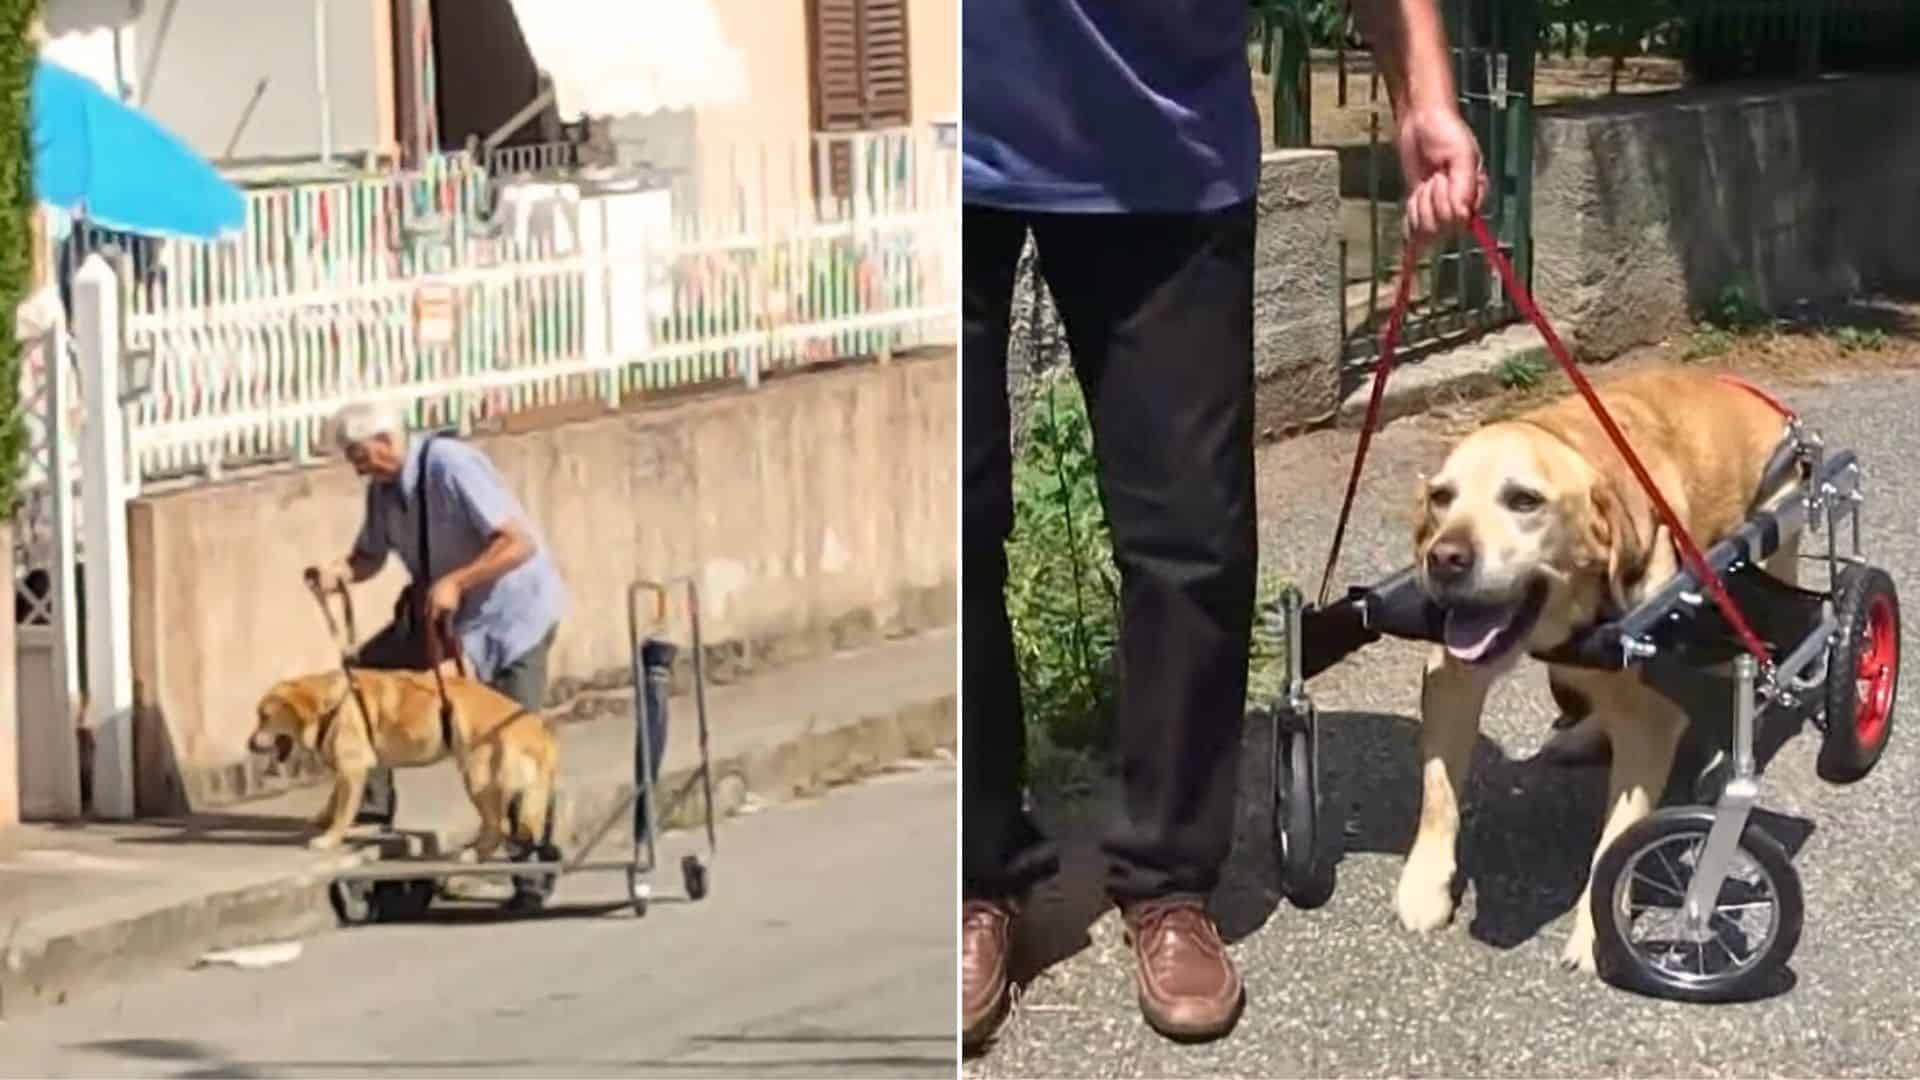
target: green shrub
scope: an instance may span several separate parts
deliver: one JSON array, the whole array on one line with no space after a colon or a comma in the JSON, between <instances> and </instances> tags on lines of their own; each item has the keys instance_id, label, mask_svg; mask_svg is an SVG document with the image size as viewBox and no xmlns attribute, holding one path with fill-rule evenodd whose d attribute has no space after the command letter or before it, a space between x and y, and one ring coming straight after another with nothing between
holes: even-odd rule
<instances>
[{"instance_id":1,"label":"green shrub","mask_svg":"<svg viewBox=\"0 0 1920 1080\"><path fill-rule=\"evenodd\" d=\"M1015 525L1008 547L1009 573L1007 600L1028 725L1031 768L1043 773L1054 767L1060 750L1095 755L1110 744L1118 622L1118 577L1098 488L1090 422L1078 386L1070 377L1047 377L1014 463Z\"/></svg>"},{"instance_id":2,"label":"green shrub","mask_svg":"<svg viewBox=\"0 0 1920 1080\"><path fill-rule=\"evenodd\" d=\"M13 315L31 287L33 205L30 110L30 85L36 51L28 36L40 8L39 0L0 0L0 311L6 318L0 337L0 510L10 516L16 504L26 438L19 411L20 349L13 332Z\"/></svg>"},{"instance_id":3,"label":"green shrub","mask_svg":"<svg viewBox=\"0 0 1920 1080\"><path fill-rule=\"evenodd\" d=\"M1504 358L1499 365L1498 374L1501 387L1511 390L1522 390L1534 388L1542 382L1549 370L1549 365L1545 350L1536 348Z\"/></svg>"}]
</instances>

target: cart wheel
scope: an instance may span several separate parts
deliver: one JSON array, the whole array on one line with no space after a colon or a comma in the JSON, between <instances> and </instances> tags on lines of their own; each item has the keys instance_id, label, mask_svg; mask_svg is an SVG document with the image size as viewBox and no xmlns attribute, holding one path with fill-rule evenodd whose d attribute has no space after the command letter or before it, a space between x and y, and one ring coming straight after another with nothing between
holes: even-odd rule
<instances>
[{"instance_id":1,"label":"cart wheel","mask_svg":"<svg viewBox=\"0 0 1920 1080\"><path fill-rule=\"evenodd\" d=\"M1272 790L1272 825L1282 893L1299 909L1314 909L1326 903L1334 890L1333 870L1323 855L1319 829L1320 795L1317 782L1317 748L1311 723L1297 726L1287 722L1276 712L1274 724Z\"/></svg>"},{"instance_id":2,"label":"cart wheel","mask_svg":"<svg viewBox=\"0 0 1920 1080\"><path fill-rule=\"evenodd\" d=\"M1895 697L1898 685L1901 625L1897 589L1889 575L1875 567L1849 566L1841 571L1834 589L1835 612L1842 629L1830 653L1826 690L1826 724L1815 768L1820 778L1839 785L1858 781L1872 771L1886 747L1893 727Z\"/></svg>"},{"instance_id":3,"label":"cart wheel","mask_svg":"<svg viewBox=\"0 0 1920 1080\"><path fill-rule=\"evenodd\" d=\"M651 883L636 869L630 868L627 872L628 893L632 909L636 917L644 917L647 913L651 896Z\"/></svg>"},{"instance_id":4,"label":"cart wheel","mask_svg":"<svg viewBox=\"0 0 1920 1080\"><path fill-rule=\"evenodd\" d=\"M1714 809L1700 805L1661 809L1623 833L1606 850L1594 868L1590 912L1595 926L1597 968L1607 982L1662 998L1693 1002L1718 1002L1745 999L1764 991L1793 953L1801 935L1804 913L1801 882L1784 849L1763 828L1749 822L1741 836L1703 936L1688 932L1683 917L1684 896L1713 824Z\"/></svg>"},{"instance_id":5,"label":"cart wheel","mask_svg":"<svg viewBox=\"0 0 1920 1080\"><path fill-rule=\"evenodd\" d=\"M437 880L423 879L384 881L374 883L370 897L373 918L377 921L409 921L421 919L431 907L438 885Z\"/></svg>"},{"instance_id":6,"label":"cart wheel","mask_svg":"<svg viewBox=\"0 0 1920 1080\"><path fill-rule=\"evenodd\" d=\"M337 879L329 886L329 899L341 923L348 926L360 926L376 921L379 913L372 881Z\"/></svg>"},{"instance_id":7,"label":"cart wheel","mask_svg":"<svg viewBox=\"0 0 1920 1080\"><path fill-rule=\"evenodd\" d=\"M681 867L685 891L690 900L697 901L704 899L709 892L709 878L708 869L697 856L689 854L682 858Z\"/></svg>"}]
</instances>

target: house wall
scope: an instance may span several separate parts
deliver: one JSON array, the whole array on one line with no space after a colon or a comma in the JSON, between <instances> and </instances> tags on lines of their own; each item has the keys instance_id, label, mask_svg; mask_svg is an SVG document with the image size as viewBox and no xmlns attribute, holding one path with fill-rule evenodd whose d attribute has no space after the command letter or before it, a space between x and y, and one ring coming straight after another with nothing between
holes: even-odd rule
<instances>
[{"instance_id":1,"label":"house wall","mask_svg":"<svg viewBox=\"0 0 1920 1080\"><path fill-rule=\"evenodd\" d=\"M691 112L691 145L677 156L692 178L682 189L706 213L737 213L744 201L746 213L777 215L807 204L811 197L810 153L812 132L811 76L805 0L711 0L728 43L743 54L749 82L746 99L738 103L697 108ZM913 124L922 129L936 119L957 116L959 105L958 54L959 0L909 0L908 17ZM679 120L661 120L658 142L663 150L688 136L685 127L664 127Z\"/></svg>"},{"instance_id":2,"label":"house wall","mask_svg":"<svg viewBox=\"0 0 1920 1080\"><path fill-rule=\"evenodd\" d=\"M190 0L47 0L44 17L49 38L48 56L112 88L116 81L126 86L128 98L213 161L314 158L322 151L319 86L315 75L314 4L309 0ZM392 151L394 140L390 0L324 0L333 151L340 154Z\"/></svg>"}]
</instances>

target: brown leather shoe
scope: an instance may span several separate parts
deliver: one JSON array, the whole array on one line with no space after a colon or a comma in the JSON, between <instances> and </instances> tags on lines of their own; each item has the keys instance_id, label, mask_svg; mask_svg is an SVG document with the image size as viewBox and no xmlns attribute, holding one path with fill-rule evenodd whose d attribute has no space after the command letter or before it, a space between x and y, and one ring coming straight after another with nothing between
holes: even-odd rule
<instances>
[{"instance_id":1,"label":"brown leather shoe","mask_svg":"<svg viewBox=\"0 0 1920 1080\"><path fill-rule=\"evenodd\" d=\"M1015 906L1007 900L965 899L962 906L961 923L961 959L963 1047L971 1052L993 1035L1006 1014L1009 1001L1008 957L1010 923L1015 914Z\"/></svg>"},{"instance_id":2,"label":"brown leather shoe","mask_svg":"<svg viewBox=\"0 0 1920 1080\"><path fill-rule=\"evenodd\" d=\"M1179 1040L1207 1040L1226 1034L1238 1019L1244 1000L1244 986L1214 922L1199 899L1188 897L1171 897L1120 905L1135 956L1139 1003L1145 1020L1164 1036Z\"/></svg>"}]
</instances>

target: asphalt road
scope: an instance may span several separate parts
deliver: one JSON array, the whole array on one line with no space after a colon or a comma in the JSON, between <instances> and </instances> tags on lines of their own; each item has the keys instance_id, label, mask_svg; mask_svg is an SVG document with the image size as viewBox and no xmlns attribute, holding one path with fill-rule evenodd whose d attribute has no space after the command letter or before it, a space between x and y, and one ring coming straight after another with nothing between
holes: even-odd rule
<instances>
[{"instance_id":1,"label":"asphalt road","mask_svg":"<svg viewBox=\"0 0 1920 1080\"><path fill-rule=\"evenodd\" d=\"M1042 967L998 1043L964 1067L969 1076L1920 1076L1920 967L1911 960L1920 911L1920 682L1911 676L1901 692L1893 744L1875 774L1853 787L1828 787L1813 774L1816 733L1793 738L1768 768L1761 793L1769 827L1796 852L1807 903L1806 927L1784 991L1757 1003L1697 1007L1639 998L1556 966L1600 822L1605 773L1529 764L1553 712L1537 665L1495 693L1476 755L1460 862L1469 884L1453 924L1425 940L1401 930L1391 897L1418 807L1414 721L1422 647L1390 641L1361 652L1312 684L1326 719L1327 796L1346 849L1334 898L1318 911L1298 911L1278 898L1264 814L1268 733L1247 731L1235 854L1214 905L1248 981L1249 1003L1236 1032L1215 1043L1182 1047L1155 1036L1137 1016L1129 959L1111 915L1099 915L1099 863L1093 852L1101 807L1050 808L1068 848L1068 873L1037 901L1021 941L1028 967ZM1863 527L1867 553L1903 586L1910 621L1920 617L1920 374L1892 372L1831 386L1786 387L1788 398L1836 445L1858 449L1870 483ZM1261 456L1262 532L1275 569L1315 587L1352 448L1353 433L1329 432L1275 446ZM1395 423L1376 441L1340 580L1364 583L1409 560L1408 519L1417 471L1439 460L1449 436L1425 421Z\"/></svg>"},{"instance_id":2,"label":"asphalt road","mask_svg":"<svg viewBox=\"0 0 1920 1080\"><path fill-rule=\"evenodd\" d=\"M565 885L545 917L503 922L491 911L451 906L433 922L342 930L311 941L291 964L262 970L212 969L175 973L0 1026L0 1075L16 1077L542 1076L952 1076L955 1050L955 772L947 765L885 776L806 803L784 805L723 825L709 898L694 905L659 896L644 920L607 906L626 891L620 876L586 877ZM665 843L672 864L700 838L676 834ZM661 892L679 893L676 871L656 883Z\"/></svg>"}]
</instances>

